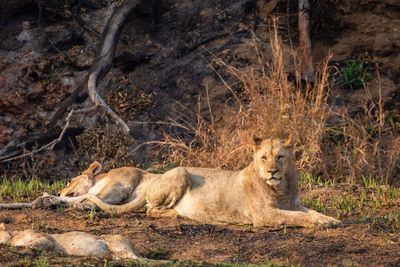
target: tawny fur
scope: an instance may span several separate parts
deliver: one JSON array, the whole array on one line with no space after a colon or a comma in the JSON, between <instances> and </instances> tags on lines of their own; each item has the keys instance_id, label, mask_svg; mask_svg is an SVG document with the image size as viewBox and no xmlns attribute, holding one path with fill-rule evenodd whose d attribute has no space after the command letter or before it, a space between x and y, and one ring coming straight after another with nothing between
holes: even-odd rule
<instances>
[{"instance_id":1,"label":"tawny fur","mask_svg":"<svg viewBox=\"0 0 400 267\"><path fill-rule=\"evenodd\" d=\"M80 256L87 256L106 257L110 256L116 259L126 258L137 259L142 259L135 250L130 240L118 235L107 235L97 236L89 233L81 232L70 232L59 234L54 234L38 233L30 229L21 231L16 231L6 230L5 225L0 223L0 244L8 243L13 246L20 246L29 247L40 251L44 250L49 251L53 251L66 254Z\"/></svg>"},{"instance_id":2,"label":"tawny fur","mask_svg":"<svg viewBox=\"0 0 400 267\"><path fill-rule=\"evenodd\" d=\"M70 185L62 191L62 196L66 196L65 192L79 198L77 202L88 200L103 210L117 213L140 209L147 204L147 215L158 217L178 215L206 223L237 223L252 224L256 226L294 226L311 227L315 226L334 227L341 225L340 221L304 207L300 203L298 182L299 175L294 165L290 142L285 142L275 139L262 140L254 136L252 143L254 158L248 167L240 171L228 171L206 168L180 167L171 170L161 175L154 174L135 168L125 167L112 170L98 179L95 172L89 170L83 175L73 179ZM87 184L86 177L92 177L92 187L82 190ZM89 169L99 169L90 167Z\"/></svg>"}]
</instances>

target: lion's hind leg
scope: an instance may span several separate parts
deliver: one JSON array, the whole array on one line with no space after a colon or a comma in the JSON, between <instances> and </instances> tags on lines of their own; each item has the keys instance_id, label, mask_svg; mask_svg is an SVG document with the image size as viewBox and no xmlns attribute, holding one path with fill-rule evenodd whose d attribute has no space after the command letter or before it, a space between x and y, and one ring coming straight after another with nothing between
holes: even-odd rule
<instances>
[{"instance_id":1,"label":"lion's hind leg","mask_svg":"<svg viewBox=\"0 0 400 267\"><path fill-rule=\"evenodd\" d=\"M179 214L173 209L169 208L150 207L149 207L146 212L147 216L154 217L154 218L169 217L178 217Z\"/></svg>"},{"instance_id":2,"label":"lion's hind leg","mask_svg":"<svg viewBox=\"0 0 400 267\"><path fill-rule=\"evenodd\" d=\"M147 215L155 217L176 217L178 214L173 208L180 200L185 192L190 188L191 183L190 176L186 169L182 167L178 167L168 171L162 175L157 179L153 181L147 190Z\"/></svg>"}]
</instances>

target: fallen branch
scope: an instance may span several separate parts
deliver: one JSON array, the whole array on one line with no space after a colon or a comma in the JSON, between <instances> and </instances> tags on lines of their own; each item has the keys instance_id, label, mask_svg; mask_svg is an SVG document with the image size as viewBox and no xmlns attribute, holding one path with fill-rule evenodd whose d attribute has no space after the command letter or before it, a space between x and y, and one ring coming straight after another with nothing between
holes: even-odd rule
<instances>
[{"instance_id":1,"label":"fallen branch","mask_svg":"<svg viewBox=\"0 0 400 267\"><path fill-rule=\"evenodd\" d=\"M212 35L207 37L203 40L200 40L200 41L196 43L191 46L186 47L184 50L185 53L191 52L195 50L199 47L213 41L218 39L229 35L229 33L225 32L217 34L212 34Z\"/></svg>"},{"instance_id":2,"label":"fallen branch","mask_svg":"<svg viewBox=\"0 0 400 267\"><path fill-rule=\"evenodd\" d=\"M35 146L45 145L49 143L49 140L59 139L58 138L63 130L53 130L43 134L36 134L28 136L21 136L11 141L4 147L0 151L0 163L2 163L6 160L19 155L25 150ZM61 141L67 138L72 137L79 135L83 132L83 127L76 127L70 128L65 130Z\"/></svg>"},{"instance_id":3,"label":"fallen branch","mask_svg":"<svg viewBox=\"0 0 400 267\"><path fill-rule=\"evenodd\" d=\"M122 28L127 16L139 2L138 0L133 0L129 1L125 1L122 7L116 12L114 12L108 21L103 32L102 40L102 44L98 52L97 61L88 78L88 92L91 99L96 105L101 105L111 117L112 117L122 126L124 134L130 134L130 130L126 123L115 113L99 95L96 90L97 84L111 68L112 62L116 49L116 45L122 30Z\"/></svg>"},{"instance_id":4,"label":"fallen branch","mask_svg":"<svg viewBox=\"0 0 400 267\"><path fill-rule=\"evenodd\" d=\"M77 204L80 209L91 209L95 208L94 205L82 203L78 202L85 196L73 197L61 197L50 195L45 192L42 196L38 198L31 202L25 203L27 202L13 203L0 203L0 209L22 209L26 208L37 209L42 208L47 209L56 208L60 206L73 207Z\"/></svg>"},{"instance_id":5,"label":"fallen branch","mask_svg":"<svg viewBox=\"0 0 400 267\"><path fill-rule=\"evenodd\" d=\"M47 127L48 131L44 135L46 137L53 134L56 123L60 120L65 111L79 98L83 101L88 95L85 89L87 87L92 101L95 103L95 108L99 106L103 107L107 113L121 125L125 134L130 134L130 130L126 123L117 115L97 93L96 88L98 84L110 70L112 65L112 61L115 54L117 43L127 16L131 13L134 7L137 6L140 0L125 1L119 6L115 10L107 22L103 32L96 58L89 72L84 80L70 96L60 104L60 108L56 112ZM64 136L68 131L69 123L70 118L74 112L84 112L84 110L71 111L67 116L66 122L60 135L54 140L40 148L23 155L21 153L26 147L34 144L42 135L34 135L17 138L13 140L4 148L0 150L0 162L5 162L24 157L41 151L48 148L53 149L56 144L61 141ZM40 2L37 6L41 9ZM39 27L41 27L41 23L39 19ZM39 18L42 16L40 12Z\"/></svg>"},{"instance_id":6,"label":"fallen branch","mask_svg":"<svg viewBox=\"0 0 400 267\"><path fill-rule=\"evenodd\" d=\"M53 117L48 126L48 130L54 127L57 122L66 110L80 95L85 98L87 97L82 93L83 88L87 86L90 98L97 105L103 106L107 113L117 121L123 128L124 134L129 134L130 132L129 128L125 122L116 114L98 94L96 88L98 84L110 70L112 65L112 61L115 54L117 43L127 16L131 13L133 9L140 1L138 0L131 0L129 1L124 1L113 13L107 22L102 34L102 36L95 60L86 78L80 86L74 91L72 95L63 102Z\"/></svg>"},{"instance_id":7,"label":"fallen branch","mask_svg":"<svg viewBox=\"0 0 400 267\"><path fill-rule=\"evenodd\" d=\"M0 209L17 209L32 208L32 203L0 203Z\"/></svg>"},{"instance_id":8,"label":"fallen branch","mask_svg":"<svg viewBox=\"0 0 400 267\"><path fill-rule=\"evenodd\" d=\"M6 162L21 158L37 153L46 149L53 150L54 146L61 141L68 127L69 127L71 118L74 111L73 107L72 109L66 118L66 122L58 138L43 146L38 149L32 151L28 153L24 153L24 154L6 159L1 161L2 162Z\"/></svg>"},{"instance_id":9,"label":"fallen branch","mask_svg":"<svg viewBox=\"0 0 400 267\"><path fill-rule=\"evenodd\" d=\"M82 83L73 91L71 95L64 100L59 106L58 110L55 113L47 126L48 131L50 131L55 128L56 124L61 118L66 110L80 97L82 101L87 98L88 94L87 95L86 89L88 78L87 76Z\"/></svg>"},{"instance_id":10,"label":"fallen branch","mask_svg":"<svg viewBox=\"0 0 400 267\"><path fill-rule=\"evenodd\" d=\"M94 111L99 105L97 105L90 108L84 109L75 110L73 107L67 116L65 124L61 132L57 138L39 148L32 151L28 153L26 153L16 156L4 156L0 157L1 163L8 162L17 159L26 157L34 154L47 149L48 150L53 150L56 145L60 142L61 142L69 127L72 117L74 113L84 113Z\"/></svg>"},{"instance_id":11,"label":"fallen branch","mask_svg":"<svg viewBox=\"0 0 400 267\"><path fill-rule=\"evenodd\" d=\"M130 131L129 127L125 122L125 121L120 118L106 103L99 95L96 90L96 82L98 74L99 73L92 73L89 77L88 83L88 87L89 95L92 101L98 106L103 106L103 107L108 114L112 117L122 126L124 134L129 135Z\"/></svg>"}]
</instances>

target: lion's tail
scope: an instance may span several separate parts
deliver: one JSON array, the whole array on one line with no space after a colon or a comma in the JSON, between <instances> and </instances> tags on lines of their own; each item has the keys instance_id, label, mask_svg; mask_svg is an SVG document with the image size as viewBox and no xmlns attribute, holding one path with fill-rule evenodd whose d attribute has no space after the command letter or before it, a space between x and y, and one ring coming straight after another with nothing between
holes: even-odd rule
<instances>
[{"instance_id":1,"label":"lion's tail","mask_svg":"<svg viewBox=\"0 0 400 267\"><path fill-rule=\"evenodd\" d=\"M146 202L146 194L143 192L142 194L138 194L136 198L129 202L124 204L119 205L115 205L107 203L104 200L93 194L87 194L85 198L89 200L99 208L102 210L113 213L119 213L126 212L132 210L136 210L141 208L145 206Z\"/></svg>"}]
</instances>

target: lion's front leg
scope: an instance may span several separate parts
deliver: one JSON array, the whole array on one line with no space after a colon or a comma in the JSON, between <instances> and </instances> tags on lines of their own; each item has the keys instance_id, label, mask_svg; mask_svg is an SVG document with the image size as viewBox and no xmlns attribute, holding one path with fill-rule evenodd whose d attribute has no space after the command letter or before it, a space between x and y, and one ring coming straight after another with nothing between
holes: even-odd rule
<instances>
[{"instance_id":1,"label":"lion's front leg","mask_svg":"<svg viewBox=\"0 0 400 267\"><path fill-rule=\"evenodd\" d=\"M312 210L296 211L277 209L268 209L262 214L253 214L253 222L254 226L288 226L311 227L319 226L326 227L336 227L341 225L341 222L331 217L326 216Z\"/></svg>"},{"instance_id":2,"label":"lion's front leg","mask_svg":"<svg viewBox=\"0 0 400 267\"><path fill-rule=\"evenodd\" d=\"M341 221L329 216L327 216L318 212L314 210L309 209L305 207L301 206L300 210L305 213L308 214L313 217L318 221L322 222L324 223L319 223L320 225L325 226L328 224L327 227L336 227L343 226L343 224Z\"/></svg>"}]
</instances>

